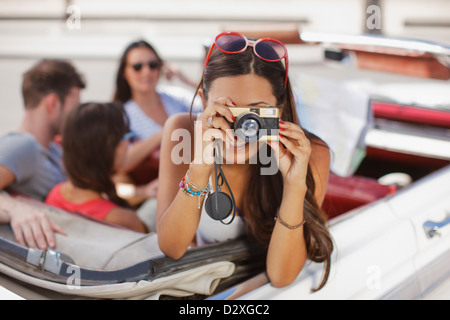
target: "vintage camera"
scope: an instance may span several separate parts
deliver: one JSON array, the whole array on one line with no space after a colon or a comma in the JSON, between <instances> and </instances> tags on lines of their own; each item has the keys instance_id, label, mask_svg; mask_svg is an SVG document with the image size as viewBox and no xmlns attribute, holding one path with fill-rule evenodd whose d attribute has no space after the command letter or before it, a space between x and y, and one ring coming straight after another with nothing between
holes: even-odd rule
<instances>
[{"instance_id":1,"label":"vintage camera","mask_svg":"<svg viewBox=\"0 0 450 320\"><path fill-rule=\"evenodd\" d=\"M279 107L272 107L262 106L260 107L230 107L230 109L236 119L235 123L231 123L227 121L237 137L246 142L251 142L260 140L263 141L273 141L278 140L279 118Z\"/></svg>"}]
</instances>

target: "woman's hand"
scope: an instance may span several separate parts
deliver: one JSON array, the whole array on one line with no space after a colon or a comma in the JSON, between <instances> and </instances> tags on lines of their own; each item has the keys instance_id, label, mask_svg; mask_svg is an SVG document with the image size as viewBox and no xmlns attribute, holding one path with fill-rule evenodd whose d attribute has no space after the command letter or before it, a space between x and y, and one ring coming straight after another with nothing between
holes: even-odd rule
<instances>
[{"instance_id":1,"label":"woman's hand","mask_svg":"<svg viewBox=\"0 0 450 320\"><path fill-rule=\"evenodd\" d=\"M138 187L136 191L137 191L137 195L140 196L147 198L145 199L152 198L153 198L157 196L158 187L159 185L159 181L157 177L156 179L155 179L151 181L147 184L141 187Z\"/></svg>"},{"instance_id":2,"label":"woman's hand","mask_svg":"<svg viewBox=\"0 0 450 320\"><path fill-rule=\"evenodd\" d=\"M267 143L274 149L280 171L283 177L285 185L300 186L306 188L306 178L309 160L311 153L311 146L309 140L300 126L290 122L284 122L280 120L280 125L279 129L280 133L278 142L272 141ZM285 146L284 148L281 143Z\"/></svg>"},{"instance_id":3,"label":"woman's hand","mask_svg":"<svg viewBox=\"0 0 450 320\"><path fill-rule=\"evenodd\" d=\"M230 122L236 121L229 107L233 107L237 105L228 97L223 97L218 99L210 105L197 117L197 121L195 123L195 150L194 163L205 163L211 165L213 164L212 141L215 139L221 139L226 142L229 141L225 138L234 139L234 136L229 125L226 120ZM201 137L201 144L197 141Z\"/></svg>"}]
</instances>

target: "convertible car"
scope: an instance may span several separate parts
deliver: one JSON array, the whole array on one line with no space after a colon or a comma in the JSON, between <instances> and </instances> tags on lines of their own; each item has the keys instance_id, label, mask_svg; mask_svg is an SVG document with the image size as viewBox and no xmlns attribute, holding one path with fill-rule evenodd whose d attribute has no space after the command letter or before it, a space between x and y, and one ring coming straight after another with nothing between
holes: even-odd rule
<instances>
[{"instance_id":1,"label":"convertible car","mask_svg":"<svg viewBox=\"0 0 450 320\"><path fill-rule=\"evenodd\" d=\"M297 82L300 114L307 115L301 120L330 145L335 159L323 208L329 217L329 226L335 245L331 274L325 287L315 293L310 290L321 282L322 265L308 262L294 283L284 288L273 288L265 275L265 255L246 239L241 239L189 249L183 258L175 261L164 256L158 248L156 234L143 235L74 214L55 209L22 197L15 201L26 201L43 210L66 231L67 236L57 235L56 249L40 250L27 248L16 243L9 226L0 225L0 297L31 299L73 299L77 298L134 299L440 299L450 299L450 147L449 48L438 44L402 39L391 39L378 36L338 37L299 33L295 36L292 45L316 45L324 47L325 61L319 65L305 66ZM326 112L338 107L322 96L330 97L331 88L334 101L346 101L338 108L346 114L334 117L333 125L341 123L330 135L314 121L321 115L313 112L323 107ZM348 105L363 106L364 110L345 109ZM351 126L351 132L344 129Z\"/></svg>"}]
</instances>

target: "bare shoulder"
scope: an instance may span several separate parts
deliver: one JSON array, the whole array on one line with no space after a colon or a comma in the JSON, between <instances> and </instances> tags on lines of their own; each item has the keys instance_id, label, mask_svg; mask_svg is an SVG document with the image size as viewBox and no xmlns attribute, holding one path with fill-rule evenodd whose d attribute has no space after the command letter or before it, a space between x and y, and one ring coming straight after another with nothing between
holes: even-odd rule
<instances>
[{"instance_id":1,"label":"bare shoulder","mask_svg":"<svg viewBox=\"0 0 450 320\"><path fill-rule=\"evenodd\" d=\"M105 220L112 223L123 226L136 231L141 232L146 232L145 228L143 224L139 219L135 212L129 209L120 207L115 207L106 215Z\"/></svg>"},{"instance_id":2,"label":"bare shoulder","mask_svg":"<svg viewBox=\"0 0 450 320\"><path fill-rule=\"evenodd\" d=\"M320 206L323 201L327 187L330 170L330 150L326 143L316 137L310 138L311 146L310 165L316 186L316 198Z\"/></svg>"},{"instance_id":3,"label":"bare shoulder","mask_svg":"<svg viewBox=\"0 0 450 320\"><path fill-rule=\"evenodd\" d=\"M178 149L181 144L182 149L190 150L192 146L192 140L194 129L194 122L196 118L196 115L191 115L188 113L180 113L172 116L167 119L164 125L161 144L160 166L164 166L169 163L167 162L171 157L173 149ZM184 159L186 163L186 161L190 162L190 159Z\"/></svg>"},{"instance_id":4,"label":"bare shoulder","mask_svg":"<svg viewBox=\"0 0 450 320\"><path fill-rule=\"evenodd\" d=\"M330 159L330 150L326 143L324 142L320 139L316 137L314 137L310 139L311 143L311 155L310 157L313 162L320 166L324 166L326 168L323 168L327 170L329 169Z\"/></svg>"},{"instance_id":5,"label":"bare shoulder","mask_svg":"<svg viewBox=\"0 0 450 320\"><path fill-rule=\"evenodd\" d=\"M166 121L164 125L164 135L169 134L171 134L174 130L179 129L184 129L191 130L193 127L193 123L196 118L196 114L183 113L179 113L169 117Z\"/></svg>"}]
</instances>

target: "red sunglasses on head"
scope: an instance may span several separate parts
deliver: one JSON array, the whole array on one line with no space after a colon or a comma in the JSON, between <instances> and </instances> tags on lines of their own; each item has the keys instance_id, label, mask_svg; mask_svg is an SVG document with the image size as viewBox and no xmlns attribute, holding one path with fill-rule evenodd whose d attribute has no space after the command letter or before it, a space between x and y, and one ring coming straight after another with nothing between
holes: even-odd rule
<instances>
[{"instance_id":1,"label":"red sunglasses on head","mask_svg":"<svg viewBox=\"0 0 450 320\"><path fill-rule=\"evenodd\" d=\"M209 50L205 63L205 69L207 66L214 46L218 48L221 51L228 54L235 54L243 52L250 46L252 46L254 50L254 54L262 60L270 62L276 62L281 61L284 57L285 61L285 88L287 84L288 72L288 59L287 48L281 41L270 38L263 38L256 40L251 40L239 33L235 32L225 32L218 35Z\"/></svg>"}]
</instances>

